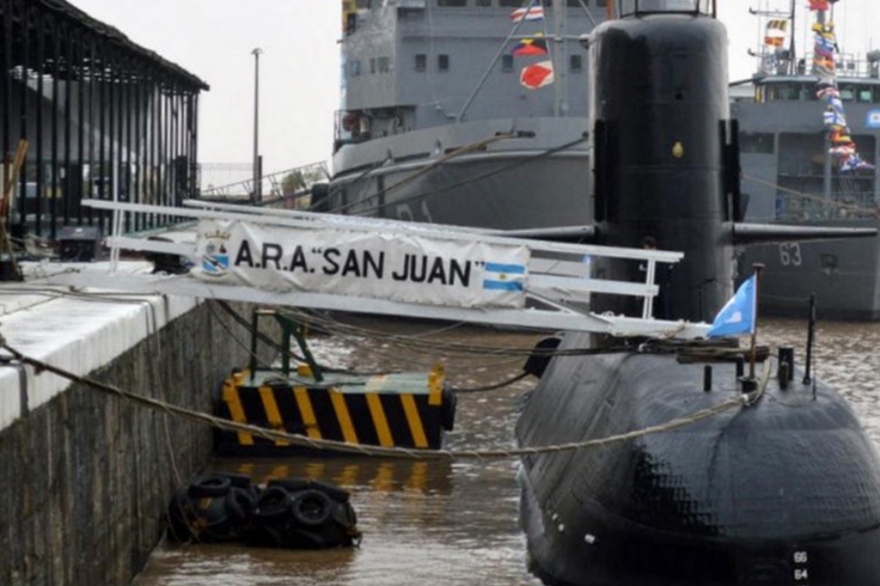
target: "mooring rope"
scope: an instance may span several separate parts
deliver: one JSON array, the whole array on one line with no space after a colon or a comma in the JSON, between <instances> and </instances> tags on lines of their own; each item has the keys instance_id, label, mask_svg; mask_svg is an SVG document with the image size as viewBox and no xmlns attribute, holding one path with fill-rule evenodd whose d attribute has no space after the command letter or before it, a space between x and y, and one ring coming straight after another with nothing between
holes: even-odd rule
<instances>
[{"instance_id":1,"label":"mooring rope","mask_svg":"<svg viewBox=\"0 0 880 586\"><path fill-rule=\"evenodd\" d=\"M19 362L30 365L38 372L47 371L76 383L148 408L228 431L248 434L272 441L286 441L295 446L368 456L417 460L443 459L460 460L504 459L570 451L606 446L611 444L635 439L688 426L734 409L754 405L764 393L770 377L770 361L765 362L763 375L757 389L720 404L665 423L626 433L591 440L547 446L477 450L435 450L357 445L335 440L316 439L305 436L232 421L132 393L70 372L37 359L29 357L9 346L4 338L0 335L0 347L8 351Z\"/></svg>"}]
</instances>

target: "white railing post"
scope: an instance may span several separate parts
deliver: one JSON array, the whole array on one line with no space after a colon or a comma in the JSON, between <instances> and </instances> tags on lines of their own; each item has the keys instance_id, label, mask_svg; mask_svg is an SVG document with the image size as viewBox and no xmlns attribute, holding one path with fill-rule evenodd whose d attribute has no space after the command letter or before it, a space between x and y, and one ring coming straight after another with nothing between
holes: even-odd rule
<instances>
[{"instance_id":1,"label":"white railing post","mask_svg":"<svg viewBox=\"0 0 880 586\"><path fill-rule=\"evenodd\" d=\"M642 319L652 319L653 313L653 309L654 295L650 293L645 293L643 300L643 312ZM656 260L652 259L647 260L646 282L645 284L649 286L655 284L656 264Z\"/></svg>"}]
</instances>

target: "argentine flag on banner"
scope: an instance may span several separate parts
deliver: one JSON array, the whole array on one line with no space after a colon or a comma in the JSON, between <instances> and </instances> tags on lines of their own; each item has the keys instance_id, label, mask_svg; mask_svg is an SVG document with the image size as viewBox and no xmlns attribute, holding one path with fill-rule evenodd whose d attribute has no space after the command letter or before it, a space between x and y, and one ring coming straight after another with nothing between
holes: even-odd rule
<instances>
[{"instance_id":1,"label":"argentine flag on banner","mask_svg":"<svg viewBox=\"0 0 880 586\"><path fill-rule=\"evenodd\" d=\"M484 268L484 275L483 288L489 290L511 291L520 292L524 290L526 268L524 265L487 262Z\"/></svg>"},{"instance_id":2,"label":"argentine flag on banner","mask_svg":"<svg viewBox=\"0 0 880 586\"><path fill-rule=\"evenodd\" d=\"M753 275L740 286L734 297L729 300L716 316L711 328L707 333L707 337L715 337L754 333L756 316L756 275Z\"/></svg>"}]
</instances>

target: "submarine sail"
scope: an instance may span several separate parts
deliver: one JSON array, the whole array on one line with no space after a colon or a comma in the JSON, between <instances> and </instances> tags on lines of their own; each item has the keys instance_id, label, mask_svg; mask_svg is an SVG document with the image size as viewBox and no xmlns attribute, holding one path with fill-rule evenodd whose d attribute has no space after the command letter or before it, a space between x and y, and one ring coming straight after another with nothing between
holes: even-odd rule
<instances>
[{"instance_id":1,"label":"submarine sail","mask_svg":"<svg viewBox=\"0 0 880 586\"><path fill-rule=\"evenodd\" d=\"M683 427L589 449L539 453L523 457L519 477L521 488L520 514L532 570L549 584L578 586L864 586L880 582L880 457L846 401L824 384L805 384L786 368L761 381L744 380L738 363L719 358L737 353L729 347L710 348L648 340L635 350L617 349L612 342L604 353L585 355L563 352L552 359L525 403L515 431L520 447L554 446L629 433L664 424L725 403L757 385L763 393L757 402ZM708 321L733 293L733 227L739 216L735 124L730 121L726 91L727 33L707 0L628 0L617 3L618 17L597 27L587 41L594 80L592 100L596 231L599 244L638 247L649 236L662 248L686 253L665 284L665 318ZM639 267L611 262L593 268L618 278L632 277ZM565 334L560 350L595 347L587 334ZM628 308L597 297L596 309L624 313Z\"/></svg>"}]
</instances>

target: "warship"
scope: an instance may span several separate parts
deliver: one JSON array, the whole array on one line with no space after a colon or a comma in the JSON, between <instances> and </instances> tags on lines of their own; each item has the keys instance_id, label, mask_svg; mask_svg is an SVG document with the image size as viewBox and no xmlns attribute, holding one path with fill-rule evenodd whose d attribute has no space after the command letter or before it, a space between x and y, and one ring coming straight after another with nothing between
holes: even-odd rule
<instances>
[{"instance_id":1,"label":"warship","mask_svg":"<svg viewBox=\"0 0 880 586\"><path fill-rule=\"evenodd\" d=\"M343 13L341 110L337 113L331 181L312 190L313 210L452 225L509 230L581 225L591 222L588 197L589 137L586 97L589 85L577 38L605 18L606 0L344 0Z\"/></svg>"},{"instance_id":2,"label":"warship","mask_svg":"<svg viewBox=\"0 0 880 586\"><path fill-rule=\"evenodd\" d=\"M755 54L758 65L756 74L731 88L731 113L739 122L744 191L749 194L747 217L753 221L777 222L789 225L877 227L880 198L880 186L876 180L877 148L880 137L880 51L872 51L863 56L838 51L833 29L826 30L830 23L816 23L813 33L818 45L802 58L796 56L792 30L796 12L765 15L765 43ZM806 297L815 292L823 318L860 321L880 319L880 239L865 241L791 242L745 248L741 261L745 268L758 261L768 267L761 303L764 313L781 316L803 315ZM843 165L833 151L856 148L863 165ZM825 97L830 86L834 86L837 94ZM836 3L834 10L846 10L845 3ZM829 43L831 51L823 51L821 43ZM839 99L833 106L828 102L835 97ZM813 16L822 12L807 11Z\"/></svg>"},{"instance_id":3,"label":"warship","mask_svg":"<svg viewBox=\"0 0 880 586\"><path fill-rule=\"evenodd\" d=\"M541 380L525 401L514 433L523 455L518 476L521 488L520 519L526 536L530 569L548 584L578 586L758 586L763 585L862 586L880 581L880 457L843 397L796 364L789 351L765 360L759 377L753 350L747 374L737 337L688 344L649 339L633 341L566 333L558 342L561 352L532 370ZM635 247L649 234L661 247L686 253L665 284L671 320L709 321L733 294L735 246L759 242L803 240L844 235L838 227L762 225L742 221L736 124L730 119L725 28L715 18L715 3L704 0L622 0L616 3L614 18L598 26L585 40L591 77L590 106L595 168L590 187L595 193L595 240L600 244ZM639 268L613 261L593 269L624 277ZM596 312L625 310L598 296L590 302ZM876 230L855 230L851 234L876 235ZM603 445L583 447L592 440Z\"/></svg>"}]
</instances>

